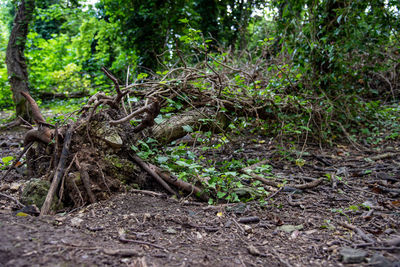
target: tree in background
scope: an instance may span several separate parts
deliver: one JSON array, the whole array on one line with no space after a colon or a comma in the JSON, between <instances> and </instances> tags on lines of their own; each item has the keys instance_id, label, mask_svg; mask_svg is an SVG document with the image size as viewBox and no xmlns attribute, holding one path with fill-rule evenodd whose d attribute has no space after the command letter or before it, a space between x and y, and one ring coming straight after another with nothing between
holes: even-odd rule
<instances>
[{"instance_id":1,"label":"tree in background","mask_svg":"<svg viewBox=\"0 0 400 267\"><path fill-rule=\"evenodd\" d=\"M29 91L27 66L24 54L25 46L29 23L32 19L35 6L35 0L22 0L18 6L18 10L15 16L13 26L10 35L6 55L6 61L10 84L13 95L13 100L16 106L16 115L21 116L25 119L29 120L31 119L29 107L26 102L24 97L20 93Z\"/></svg>"},{"instance_id":2,"label":"tree in background","mask_svg":"<svg viewBox=\"0 0 400 267\"><path fill-rule=\"evenodd\" d=\"M104 16L101 18L114 25L114 34L118 36L117 43L125 50L134 50L139 59L139 65L149 69L156 69L160 62L157 61L157 56L176 46L180 36L184 35L187 25L182 23L182 19L187 19L191 28L200 30L205 38L212 38L214 45L232 46L241 49L246 47L248 37L247 27L252 18L251 15L254 9L263 5L264 1L224 0L225 1L209 0L198 0L190 1L180 0L156 1L140 0L131 1L115 0L101 0L100 4L96 6L101 9Z\"/></svg>"}]
</instances>

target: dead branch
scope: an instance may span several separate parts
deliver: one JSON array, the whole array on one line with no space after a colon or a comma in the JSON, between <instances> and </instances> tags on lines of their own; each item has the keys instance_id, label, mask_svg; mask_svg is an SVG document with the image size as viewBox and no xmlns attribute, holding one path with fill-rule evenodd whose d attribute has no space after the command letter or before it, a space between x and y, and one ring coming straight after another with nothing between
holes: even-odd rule
<instances>
[{"instance_id":1,"label":"dead branch","mask_svg":"<svg viewBox=\"0 0 400 267\"><path fill-rule=\"evenodd\" d=\"M39 129L34 129L30 130L25 134L24 141L24 145L35 141L39 141L47 145L48 144L51 142L51 136L53 132L53 131L46 127L40 126Z\"/></svg>"},{"instance_id":2,"label":"dead branch","mask_svg":"<svg viewBox=\"0 0 400 267\"><path fill-rule=\"evenodd\" d=\"M10 173L12 169L14 169L17 164L22 157L30 148L33 144L33 142L29 142L29 143L25 145L23 151L21 151L17 158L14 160L12 164L7 171L0 179L1 180L2 180Z\"/></svg>"},{"instance_id":3,"label":"dead branch","mask_svg":"<svg viewBox=\"0 0 400 267\"><path fill-rule=\"evenodd\" d=\"M25 207L25 205L24 205L19 201L15 198L8 195L0 192L0 196L7 198L13 201L21 208Z\"/></svg>"},{"instance_id":4,"label":"dead branch","mask_svg":"<svg viewBox=\"0 0 400 267\"><path fill-rule=\"evenodd\" d=\"M114 126L115 125L126 122L133 118L134 117L143 113L146 112L146 111L148 107L146 106L135 111L127 116L123 118L118 120L114 120L110 121L110 125Z\"/></svg>"},{"instance_id":5,"label":"dead branch","mask_svg":"<svg viewBox=\"0 0 400 267\"><path fill-rule=\"evenodd\" d=\"M23 95L30 105L32 110L32 116L34 121L38 124L45 123L45 119L43 117L37 104L33 98L32 98L28 92L21 92L21 95Z\"/></svg>"},{"instance_id":6,"label":"dead branch","mask_svg":"<svg viewBox=\"0 0 400 267\"><path fill-rule=\"evenodd\" d=\"M112 80L115 86L116 91L119 96L121 94L121 92L117 78L107 69L104 67L101 68L101 69L105 74L106 76Z\"/></svg>"},{"instance_id":7,"label":"dead branch","mask_svg":"<svg viewBox=\"0 0 400 267\"><path fill-rule=\"evenodd\" d=\"M79 169L80 170L81 178L82 181L85 189L89 197L89 199L91 203L95 203L96 202L96 198L91 189L89 173L88 175L86 163L85 165L84 163ZM77 161L78 160L74 161L77 162ZM78 163L77 165L79 166Z\"/></svg>"},{"instance_id":8,"label":"dead branch","mask_svg":"<svg viewBox=\"0 0 400 267\"><path fill-rule=\"evenodd\" d=\"M319 185L323 180L323 178L319 178L321 179L317 179L308 183L301 184L295 185L288 185L288 186L298 189L310 189L315 187Z\"/></svg>"},{"instance_id":9,"label":"dead branch","mask_svg":"<svg viewBox=\"0 0 400 267\"><path fill-rule=\"evenodd\" d=\"M209 198L205 192L199 188L191 184L179 179L171 174L168 174L164 172L159 168L154 165L150 164L149 163L150 168L154 170L158 175L166 181L183 190L189 193L193 193L199 198L204 201L208 202Z\"/></svg>"},{"instance_id":10,"label":"dead branch","mask_svg":"<svg viewBox=\"0 0 400 267\"><path fill-rule=\"evenodd\" d=\"M152 103L146 106L139 109L134 112L123 118L118 120L114 120L110 121L110 125L115 125L126 122L133 118L134 117L143 113L147 113L147 114L140 124L134 130L134 132L138 132L146 127L152 126L154 123L154 119L159 113L160 109L160 105L159 101L155 98L152 97L153 101Z\"/></svg>"},{"instance_id":11,"label":"dead branch","mask_svg":"<svg viewBox=\"0 0 400 267\"><path fill-rule=\"evenodd\" d=\"M167 191L176 196L178 196L176 192L172 189L170 187L157 173L153 170L142 160L137 156L130 153L129 152L129 156L143 169L148 173L158 182L164 187Z\"/></svg>"},{"instance_id":12,"label":"dead branch","mask_svg":"<svg viewBox=\"0 0 400 267\"><path fill-rule=\"evenodd\" d=\"M65 135L63 148L61 154L59 162L50 187L44 203L41 209L41 211L40 216L47 215L49 212L51 204L62 177L64 173L64 169L66 161L69 155L69 149L74 129L74 125L70 125Z\"/></svg>"},{"instance_id":13,"label":"dead branch","mask_svg":"<svg viewBox=\"0 0 400 267\"><path fill-rule=\"evenodd\" d=\"M249 175L250 176L254 179L260 181L266 185L275 187L279 187L280 185L279 183L272 181L271 181L260 176L253 173L248 173L243 170L238 171L243 174Z\"/></svg>"},{"instance_id":14,"label":"dead branch","mask_svg":"<svg viewBox=\"0 0 400 267\"><path fill-rule=\"evenodd\" d=\"M131 189L130 188L129 192L141 194L157 197L162 197L167 195L163 193L159 193L147 190Z\"/></svg>"}]
</instances>

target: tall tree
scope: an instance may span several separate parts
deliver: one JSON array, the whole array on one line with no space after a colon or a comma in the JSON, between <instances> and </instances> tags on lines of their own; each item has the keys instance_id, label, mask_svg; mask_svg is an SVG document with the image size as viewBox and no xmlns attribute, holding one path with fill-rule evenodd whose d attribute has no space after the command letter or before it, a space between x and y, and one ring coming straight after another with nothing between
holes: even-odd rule
<instances>
[{"instance_id":1,"label":"tall tree","mask_svg":"<svg viewBox=\"0 0 400 267\"><path fill-rule=\"evenodd\" d=\"M31 121L30 108L24 97L20 93L29 91L28 82L28 75L26 61L24 56L24 52L29 23L32 19L35 6L35 0L21 0L19 3L18 10L15 16L13 26L10 35L6 55L6 61L9 79L13 96L13 100L16 106L16 115L20 116Z\"/></svg>"}]
</instances>

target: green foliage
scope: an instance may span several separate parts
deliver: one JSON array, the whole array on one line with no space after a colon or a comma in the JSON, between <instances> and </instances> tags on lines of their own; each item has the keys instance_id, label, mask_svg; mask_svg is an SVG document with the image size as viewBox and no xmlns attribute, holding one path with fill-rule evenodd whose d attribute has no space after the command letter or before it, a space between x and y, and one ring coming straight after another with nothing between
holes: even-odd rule
<instances>
[{"instance_id":1,"label":"green foliage","mask_svg":"<svg viewBox=\"0 0 400 267\"><path fill-rule=\"evenodd\" d=\"M164 169L169 171L174 174L180 179L193 183L200 183L202 187L214 197L211 202L227 201L229 202L248 201L256 199L263 202L268 193L259 181L250 183L250 176L248 175L239 173L239 170L258 161L251 161L246 163L241 160L234 159L227 161L213 162L212 160L208 160L203 156L194 153L184 144L166 148L166 151L160 151L157 147L155 140L149 138L145 141L138 141L137 145L132 147L136 154L142 158L153 162ZM254 171L259 175L263 176L271 171L272 167L269 165L261 165ZM223 143L219 143L207 147L207 150L218 150ZM202 140L204 143L208 140Z\"/></svg>"},{"instance_id":2,"label":"green foliage","mask_svg":"<svg viewBox=\"0 0 400 267\"><path fill-rule=\"evenodd\" d=\"M7 156L5 157L4 157L0 159L1 161L0 169L4 170L8 168L7 167L11 165L14 158L13 156Z\"/></svg>"},{"instance_id":3,"label":"green foliage","mask_svg":"<svg viewBox=\"0 0 400 267\"><path fill-rule=\"evenodd\" d=\"M7 71L5 63L6 51L8 40L10 28L10 21L12 21L11 13L12 7L11 2L6 1L0 3L0 109L10 107L12 102L11 98L12 96L11 91L9 86L8 77Z\"/></svg>"}]
</instances>

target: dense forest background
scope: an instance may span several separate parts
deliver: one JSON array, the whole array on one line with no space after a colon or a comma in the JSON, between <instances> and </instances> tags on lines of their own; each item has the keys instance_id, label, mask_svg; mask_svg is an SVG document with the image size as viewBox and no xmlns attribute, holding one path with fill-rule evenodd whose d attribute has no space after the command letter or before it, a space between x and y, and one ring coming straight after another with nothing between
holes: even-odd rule
<instances>
[{"instance_id":1,"label":"dense forest background","mask_svg":"<svg viewBox=\"0 0 400 267\"><path fill-rule=\"evenodd\" d=\"M100 70L104 65L120 78L122 84L138 83L148 80L174 79L172 70L179 68L203 68L204 73L217 73L225 69L231 70L226 82L219 81L204 83L194 81L192 85L202 90L215 89L215 94L235 98L244 96L252 100L248 107L240 107L250 111L253 105L255 112L246 113L254 118L238 119L236 128L254 122L262 133L278 135L288 135L303 139L309 137L319 140L331 142L339 135L362 135L367 142L377 142L376 135L383 124L390 123L394 128L393 120L398 110L395 104L400 94L400 36L400 3L396 0L352 1L339 0L319 1L304 0L300 1L285 0L259 1L229 0L225 1L207 0L146 1L102 0L92 3L76 0L44 0L34 2L35 6L25 46L25 55L29 76L29 91L40 103L60 92L70 96L76 93L89 95L99 91L107 91L111 89L110 83ZM21 1L4 0L0 5L0 97L0 108L13 108L13 104L5 60L6 50L16 11ZM178 108L179 104L171 102L172 108ZM390 138L398 137L392 131Z\"/></svg>"}]
</instances>

